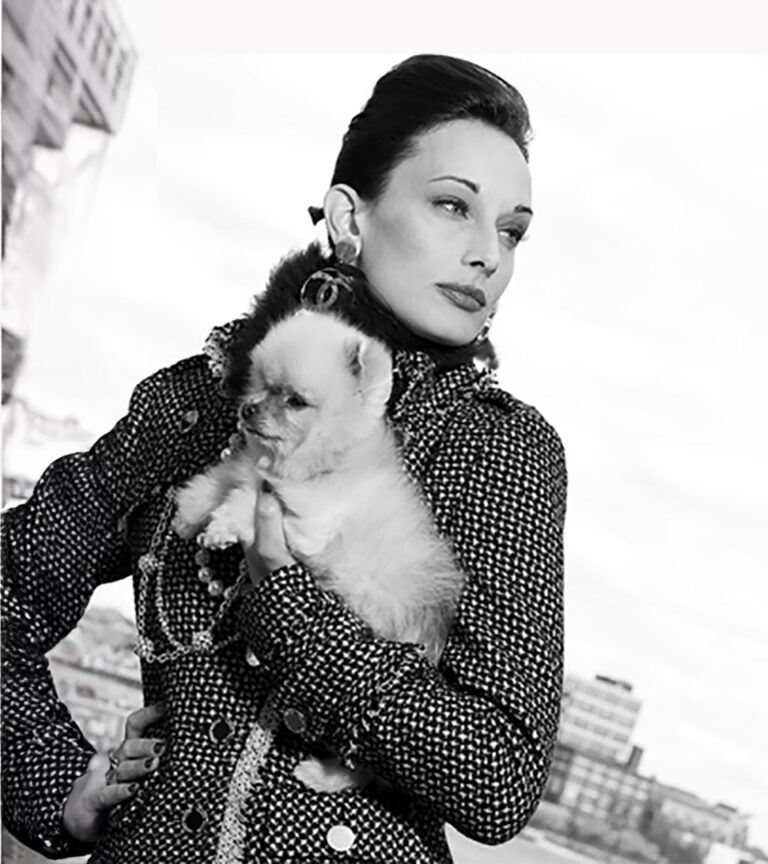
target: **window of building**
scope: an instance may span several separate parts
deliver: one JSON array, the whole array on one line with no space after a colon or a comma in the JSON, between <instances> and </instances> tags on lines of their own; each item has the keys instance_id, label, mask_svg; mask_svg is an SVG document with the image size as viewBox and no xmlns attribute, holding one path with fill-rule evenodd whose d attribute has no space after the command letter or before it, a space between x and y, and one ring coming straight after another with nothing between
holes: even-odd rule
<instances>
[{"instance_id":1,"label":"window of building","mask_svg":"<svg viewBox=\"0 0 768 864\"><path fill-rule=\"evenodd\" d=\"M106 78L106 74L110 60L115 49L116 35L115 29L105 17L103 24L103 45L102 56L100 61L99 70L102 78Z\"/></svg>"},{"instance_id":2,"label":"window of building","mask_svg":"<svg viewBox=\"0 0 768 864\"><path fill-rule=\"evenodd\" d=\"M85 698L96 699L96 694L94 688L89 685L81 683L77 683L75 687L77 695Z\"/></svg>"},{"instance_id":3,"label":"window of building","mask_svg":"<svg viewBox=\"0 0 768 864\"><path fill-rule=\"evenodd\" d=\"M47 87L47 92L54 101L62 105L68 105L70 100L76 72L76 65L61 43L57 42L52 61Z\"/></svg>"},{"instance_id":4,"label":"window of building","mask_svg":"<svg viewBox=\"0 0 768 864\"><path fill-rule=\"evenodd\" d=\"M85 43L86 38L92 22L95 0L85 0L86 5L85 5L83 17L78 39L81 45Z\"/></svg>"},{"instance_id":5,"label":"window of building","mask_svg":"<svg viewBox=\"0 0 768 864\"><path fill-rule=\"evenodd\" d=\"M94 65L98 65L104 44L104 35L105 31L103 19L100 19L97 24L96 31L90 54L91 61Z\"/></svg>"},{"instance_id":6,"label":"window of building","mask_svg":"<svg viewBox=\"0 0 768 864\"><path fill-rule=\"evenodd\" d=\"M579 785L569 781L565 783L561 797L561 803L571 806L575 805L579 796Z\"/></svg>"},{"instance_id":7,"label":"window of building","mask_svg":"<svg viewBox=\"0 0 768 864\"><path fill-rule=\"evenodd\" d=\"M121 49L119 55L116 65L115 76L112 93L113 94L113 98L117 96L119 89L125 73L128 57L127 53Z\"/></svg>"}]
</instances>

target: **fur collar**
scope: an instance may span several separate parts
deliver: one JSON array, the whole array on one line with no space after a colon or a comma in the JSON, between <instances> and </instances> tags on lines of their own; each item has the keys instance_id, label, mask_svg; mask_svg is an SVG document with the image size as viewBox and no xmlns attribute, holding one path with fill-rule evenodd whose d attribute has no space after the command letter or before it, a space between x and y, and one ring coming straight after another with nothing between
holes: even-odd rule
<instances>
[{"instance_id":1,"label":"fur collar","mask_svg":"<svg viewBox=\"0 0 768 864\"><path fill-rule=\"evenodd\" d=\"M272 325L288 315L299 306L301 288L308 277L316 271L332 265L333 259L323 254L319 244L315 242L303 250L285 256L271 272L265 291L255 297L251 313L241 322L229 351L226 379L227 386L238 395L245 388L249 363L248 356L253 347L262 340ZM398 349L423 352L430 357L438 368L452 368L478 359L491 369L496 367L495 352L489 340L458 347L450 347L416 336L396 319L373 295L362 273L358 276L353 294L342 293L333 310L367 334L380 338L394 351Z\"/></svg>"}]
</instances>

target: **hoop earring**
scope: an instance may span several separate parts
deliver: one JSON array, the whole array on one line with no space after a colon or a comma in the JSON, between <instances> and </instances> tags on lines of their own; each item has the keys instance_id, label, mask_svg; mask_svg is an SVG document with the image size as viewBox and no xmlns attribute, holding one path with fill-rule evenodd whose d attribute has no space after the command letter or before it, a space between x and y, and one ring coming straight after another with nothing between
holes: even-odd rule
<instances>
[{"instance_id":1,"label":"hoop earring","mask_svg":"<svg viewBox=\"0 0 768 864\"><path fill-rule=\"evenodd\" d=\"M354 291L352 276L335 267L328 267L314 272L305 280L300 291L300 302L304 308L322 311L327 311L337 306L343 294L351 295Z\"/></svg>"},{"instance_id":2,"label":"hoop earring","mask_svg":"<svg viewBox=\"0 0 768 864\"><path fill-rule=\"evenodd\" d=\"M338 263L344 265L355 265L359 256L359 250L356 244L349 240L344 239L337 242L334 247L334 255Z\"/></svg>"}]
</instances>

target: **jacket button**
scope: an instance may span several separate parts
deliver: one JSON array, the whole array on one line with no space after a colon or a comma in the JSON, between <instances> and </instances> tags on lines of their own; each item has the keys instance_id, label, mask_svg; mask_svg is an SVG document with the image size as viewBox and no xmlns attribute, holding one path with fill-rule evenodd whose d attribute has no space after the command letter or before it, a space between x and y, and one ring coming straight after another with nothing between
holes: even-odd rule
<instances>
[{"instance_id":1,"label":"jacket button","mask_svg":"<svg viewBox=\"0 0 768 864\"><path fill-rule=\"evenodd\" d=\"M300 711L293 708L288 708L283 715L283 721L286 727L294 734L301 734L306 731L307 725L305 715Z\"/></svg>"},{"instance_id":2,"label":"jacket button","mask_svg":"<svg viewBox=\"0 0 768 864\"><path fill-rule=\"evenodd\" d=\"M214 743L222 743L228 739L231 735L233 730L225 718L220 718L211 723L209 730L209 736Z\"/></svg>"},{"instance_id":3,"label":"jacket button","mask_svg":"<svg viewBox=\"0 0 768 864\"><path fill-rule=\"evenodd\" d=\"M181 424L181 431L185 433L191 430L196 424L199 418L199 412L193 409L186 412L183 416Z\"/></svg>"},{"instance_id":4,"label":"jacket button","mask_svg":"<svg viewBox=\"0 0 768 864\"><path fill-rule=\"evenodd\" d=\"M336 825L329 830L327 834L327 842L334 850L342 852L347 851L354 845L356 838L356 834L352 829L345 825Z\"/></svg>"},{"instance_id":5,"label":"jacket button","mask_svg":"<svg viewBox=\"0 0 768 864\"><path fill-rule=\"evenodd\" d=\"M261 662L256 654L250 646L246 651L245 656L246 661L248 665L255 668L260 666Z\"/></svg>"},{"instance_id":6,"label":"jacket button","mask_svg":"<svg viewBox=\"0 0 768 864\"><path fill-rule=\"evenodd\" d=\"M184 814L182 818L182 824L185 829L191 833L195 833L201 829L207 822L207 816L203 808L193 804Z\"/></svg>"}]
</instances>

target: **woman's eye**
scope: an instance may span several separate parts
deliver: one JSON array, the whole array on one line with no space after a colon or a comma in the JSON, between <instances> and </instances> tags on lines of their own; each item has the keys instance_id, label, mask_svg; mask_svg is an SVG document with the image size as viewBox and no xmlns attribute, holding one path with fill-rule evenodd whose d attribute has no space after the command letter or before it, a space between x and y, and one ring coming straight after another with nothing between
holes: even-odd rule
<instances>
[{"instance_id":1,"label":"woman's eye","mask_svg":"<svg viewBox=\"0 0 768 864\"><path fill-rule=\"evenodd\" d=\"M517 226L513 227L500 229L500 233L509 247L514 248L521 242L522 242L528 238L525 234L525 230Z\"/></svg>"},{"instance_id":2,"label":"woman's eye","mask_svg":"<svg viewBox=\"0 0 768 864\"><path fill-rule=\"evenodd\" d=\"M451 214L465 216L468 212L469 209L467 203L461 199L455 198L440 198L434 202L436 206Z\"/></svg>"}]
</instances>

